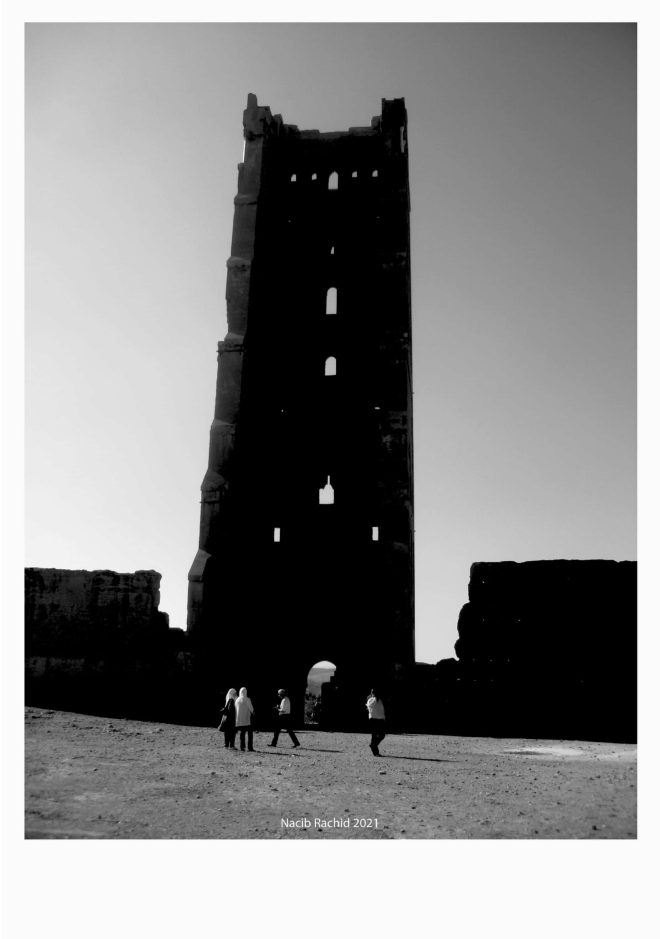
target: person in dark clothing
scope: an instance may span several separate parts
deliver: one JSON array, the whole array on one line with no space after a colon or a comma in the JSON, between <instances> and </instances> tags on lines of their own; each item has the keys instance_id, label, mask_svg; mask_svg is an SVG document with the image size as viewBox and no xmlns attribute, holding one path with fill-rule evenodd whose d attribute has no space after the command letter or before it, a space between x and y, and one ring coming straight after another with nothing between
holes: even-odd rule
<instances>
[{"instance_id":1,"label":"person in dark clothing","mask_svg":"<svg viewBox=\"0 0 660 939\"><path fill-rule=\"evenodd\" d=\"M273 739L267 746L277 746L279 735L282 730L286 730L290 736L294 748L299 747L300 744L292 728L292 724L291 705L285 689L279 689L278 694L280 698L280 704L276 706L277 714L277 724L274 731Z\"/></svg>"},{"instance_id":2,"label":"person in dark clothing","mask_svg":"<svg viewBox=\"0 0 660 939\"><path fill-rule=\"evenodd\" d=\"M225 704L221 712L221 721L220 728L224 734L225 748L229 748L236 749L235 745L236 729L236 718L235 701L237 697L236 689L232 688L227 692Z\"/></svg>"}]
</instances>

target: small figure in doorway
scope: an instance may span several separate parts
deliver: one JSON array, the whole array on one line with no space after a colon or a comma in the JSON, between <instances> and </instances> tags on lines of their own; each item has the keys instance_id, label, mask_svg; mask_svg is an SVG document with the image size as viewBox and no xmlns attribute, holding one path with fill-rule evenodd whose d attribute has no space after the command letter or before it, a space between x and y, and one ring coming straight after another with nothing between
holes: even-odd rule
<instances>
[{"instance_id":1,"label":"small figure in doorway","mask_svg":"<svg viewBox=\"0 0 660 939\"><path fill-rule=\"evenodd\" d=\"M300 744L292 728L291 704L289 698L285 689L279 689L278 694L280 698L280 703L276 706L277 716L277 723L274 731L273 740L267 745L276 747L281 730L286 730L292 741L293 748L298 748Z\"/></svg>"},{"instance_id":2,"label":"small figure in doorway","mask_svg":"<svg viewBox=\"0 0 660 939\"><path fill-rule=\"evenodd\" d=\"M248 751L253 751L253 724L254 708L250 699L247 695L247 689L243 686L236 701L236 727L240 734L240 749L245 752L246 733L247 735L247 747Z\"/></svg>"},{"instance_id":3,"label":"small figure in doorway","mask_svg":"<svg viewBox=\"0 0 660 939\"><path fill-rule=\"evenodd\" d=\"M379 745L386 736L385 729L385 712L384 705L378 690L374 688L371 691L366 703L369 716L369 725L371 732L371 741L369 745L374 756L380 756Z\"/></svg>"},{"instance_id":4,"label":"small figure in doorway","mask_svg":"<svg viewBox=\"0 0 660 939\"><path fill-rule=\"evenodd\" d=\"M235 749L236 725L236 710L235 703L237 696L236 689L232 688L227 692L225 704L221 712L221 721L218 729L224 733L224 744L225 748Z\"/></svg>"}]
</instances>

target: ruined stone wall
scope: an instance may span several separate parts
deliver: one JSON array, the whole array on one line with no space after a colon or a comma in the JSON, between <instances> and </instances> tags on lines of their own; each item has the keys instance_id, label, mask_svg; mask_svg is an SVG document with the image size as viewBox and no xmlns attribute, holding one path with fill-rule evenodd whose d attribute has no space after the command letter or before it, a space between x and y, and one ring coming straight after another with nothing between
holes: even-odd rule
<instances>
[{"instance_id":1,"label":"ruined stone wall","mask_svg":"<svg viewBox=\"0 0 660 939\"><path fill-rule=\"evenodd\" d=\"M119 573L108 570L95 571L30 568L25 571L26 649L36 655L68 655L88 657L108 649L110 644L119 646L143 640L148 643L169 626L167 615L159 612L161 575L155 571L138 571L134 573Z\"/></svg>"},{"instance_id":2,"label":"ruined stone wall","mask_svg":"<svg viewBox=\"0 0 660 939\"><path fill-rule=\"evenodd\" d=\"M636 672L637 644L636 563L628 561L592 560L545 560L522 562L476 563L471 566L467 602L458 618L457 660L442 660L427 685L429 711L446 732L499 735L634 741L636 737Z\"/></svg>"},{"instance_id":3,"label":"ruined stone wall","mask_svg":"<svg viewBox=\"0 0 660 939\"><path fill-rule=\"evenodd\" d=\"M459 660L485 671L508 669L515 673L551 676L559 672L573 681L606 684L625 676L634 675L636 660L636 563L604 560L546 560L522 562L476 563L471 566L468 590L469 601L459 614L456 653Z\"/></svg>"},{"instance_id":4,"label":"ruined stone wall","mask_svg":"<svg viewBox=\"0 0 660 939\"><path fill-rule=\"evenodd\" d=\"M159 611L161 575L155 571L120 573L108 570L96 571L30 568L25 571L25 625L26 701L33 705L116 713L152 714L160 708L163 715L169 710L162 698L172 677L186 672L184 633L168 628L168 615Z\"/></svg>"}]
</instances>

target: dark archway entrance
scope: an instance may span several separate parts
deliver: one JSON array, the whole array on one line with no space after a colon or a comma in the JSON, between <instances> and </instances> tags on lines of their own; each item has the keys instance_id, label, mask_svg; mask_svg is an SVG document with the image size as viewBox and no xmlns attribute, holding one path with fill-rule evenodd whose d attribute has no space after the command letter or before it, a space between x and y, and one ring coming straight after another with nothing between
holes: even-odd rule
<instances>
[{"instance_id":1,"label":"dark archway entrance","mask_svg":"<svg viewBox=\"0 0 660 939\"><path fill-rule=\"evenodd\" d=\"M336 670L335 664L327 660L316 662L309 671L307 677L307 684L305 694L304 717L305 725L315 727L321 727L325 724L324 715L324 698L326 716L330 705L329 699Z\"/></svg>"}]
</instances>

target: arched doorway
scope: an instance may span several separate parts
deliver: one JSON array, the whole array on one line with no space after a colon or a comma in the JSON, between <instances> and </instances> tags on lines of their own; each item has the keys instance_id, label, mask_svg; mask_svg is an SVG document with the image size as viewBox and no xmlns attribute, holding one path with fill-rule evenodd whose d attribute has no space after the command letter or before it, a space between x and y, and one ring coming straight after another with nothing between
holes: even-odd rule
<instances>
[{"instance_id":1,"label":"arched doorway","mask_svg":"<svg viewBox=\"0 0 660 939\"><path fill-rule=\"evenodd\" d=\"M336 671L336 665L328 660L321 660L312 666L307 675L307 681L305 694L304 721L306 725L315 726L321 726L323 722L323 698L328 699L328 692L331 687L331 683Z\"/></svg>"}]
</instances>

